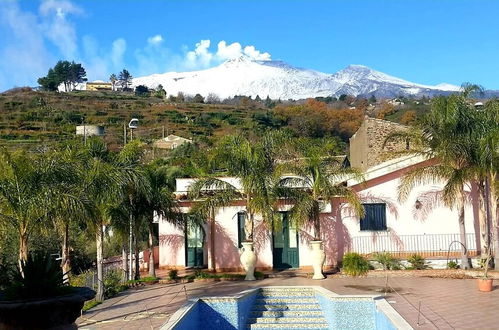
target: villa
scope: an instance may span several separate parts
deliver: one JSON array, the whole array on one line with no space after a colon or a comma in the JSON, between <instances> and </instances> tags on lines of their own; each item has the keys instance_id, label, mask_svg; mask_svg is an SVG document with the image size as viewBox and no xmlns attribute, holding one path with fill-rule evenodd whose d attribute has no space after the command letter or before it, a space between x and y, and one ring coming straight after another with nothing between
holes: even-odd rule
<instances>
[{"instance_id":1,"label":"villa","mask_svg":"<svg viewBox=\"0 0 499 330\"><path fill-rule=\"evenodd\" d=\"M456 258L461 251L457 210L448 208L439 203L438 195L443 185L433 184L420 186L413 190L405 201L399 201L397 188L403 174L412 168L434 161L415 157L405 157L387 160L383 156L384 151L410 147L406 144L382 146L386 136L395 130L404 129L404 126L377 119L367 118L351 140L349 161L342 164L362 169L365 177L365 182L349 180L344 183L356 190L365 208L365 217L359 220L347 203L338 198L328 201L321 216L322 236L326 258L324 269L335 267L346 252L353 251L366 255L376 252L389 252L401 258L417 253L428 259L445 261L449 257ZM200 226L188 224L184 227L177 227L159 218L159 267L182 269L189 267L204 267L218 271L242 271L240 259L241 243L244 239L244 224L246 220L245 202L241 200L217 210L214 221L208 221ZM312 270L310 241L313 237L313 227L296 228L289 223L286 212L293 206L283 203L278 207L283 220L278 229L256 217L254 228L254 249L257 256L256 270L289 269ZM475 190L467 188L469 202L465 210L467 245L470 256L479 254L481 245L478 217L478 198ZM189 187L195 180L191 178L176 179L176 194L183 212L188 212L193 202L186 198ZM239 179L232 177L223 178L235 186L240 186Z\"/></svg>"}]
</instances>

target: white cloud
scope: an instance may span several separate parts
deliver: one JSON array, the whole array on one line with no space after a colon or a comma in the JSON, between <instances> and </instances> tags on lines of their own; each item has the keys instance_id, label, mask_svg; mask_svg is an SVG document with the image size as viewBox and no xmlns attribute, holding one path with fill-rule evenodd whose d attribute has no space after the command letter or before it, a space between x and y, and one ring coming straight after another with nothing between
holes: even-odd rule
<instances>
[{"instance_id":1,"label":"white cloud","mask_svg":"<svg viewBox=\"0 0 499 330\"><path fill-rule=\"evenodd\" d=\"M39 11L43 19L44 32L47 38L53 42L58 47L60 51L67 60L75 60L77 57L77 37L74 25L68 18L68 14L78 15L83 13L82 9L68 1L62 0L47 0L42 2L39 8Z\"/></svg>"},{"instance_id":2,"label":"white cloud","mask_svg":"<svg viewBox=\"0 0 499 330\"><path fill-rule=\"evenodd\" d=\"M36 15L32 13L22 11L17 2L11 1L0 1L0 26L3 30L3 39L0 45L0 75L2 78L0 81L0 91L6 90L15 86L35 85L37 78L46 74L53 58L44 45L42 30Z\"/></svg>"},{"instance_id":3,"label":"white cloud","mask_svg":"<svg viewBox=\"0 0 499 330\"><path fill-rule=\"evenodd\" d=\"M267 52L261 53L260 51L256 50L254 46L246 46L244 49L244 54L248 56L253 59L258 60L263 60L261 61L267 60L271 60L271 55Z\"/></svg>"},{"instance_id":4,"label":"white cloud","mask_svg":"<svg viewBox=\"0 0 499 330\"><path fill-rule=\"evenodd\" d=\"M163 38L160 34L157 34L157 35L150 37L147 40L148 44L153 45L158 45L162 43L164 39Z\"/></svg>"},{"instance_id":5,"label":"white cloud","mask_svg":"<svg viewBox=\"0 0 499 330\"><path fill-rule=\"evenodd\" d=\"M210 49L211 40L201 40L192 51L187 51L183 63L187 69L200 69L209 67L218 64L223 61L236 58L244 55L254 60L271 60L271 55L266 52L262 53L253 46L252 45L243 47L238 41L228 45L227 42L223 40L217 44L217 51L213 53Z\"/></svg>"},{"instance_id":6,"label":"white cloud","mask_svg":"<svg viewBox=\"0 0 499 330\"><path fill-rule=\"evenodd\" d=\"M126 43L125 39L121 38L115 40L112 44L111 59L114 68L119 68L124 66L124 56L126 49Z\"/></svg>"}]
</instances>

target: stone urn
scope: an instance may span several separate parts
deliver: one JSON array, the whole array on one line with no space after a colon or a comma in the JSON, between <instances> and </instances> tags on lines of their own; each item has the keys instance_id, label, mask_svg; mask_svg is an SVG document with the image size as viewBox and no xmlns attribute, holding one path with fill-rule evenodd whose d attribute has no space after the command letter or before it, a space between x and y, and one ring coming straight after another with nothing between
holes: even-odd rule
<instances>
[{"instance_id":1,"label":"stone urn","mask_svg":"<svg viewBox=\"0 0 499 330\"><path fill-rule=\"evenodd\" d=\"M65 295L55 297L25 300L18 300L8 301L0 299L0 329L14 329L18 330L37 329L77 329L75 321L81 314L81 310L85 301L95 298L95 291L85 287L75 287L72 293Z\"/></svg>"},{"instance_id":2,"label":"stone urn","mask_svg":"<svg viewBox=\"0 0 499 330\"><path fill-rule=\"evenodd\" d=\"M312 251L312 264L314 272L312 279L316 279L316 280L325 278L322 272L322 268L325 261L325 253L323 249L322 248L322 241L320 240L315 240L310 242L311 243Z\"/></svg>"},{"instance_id":3,"label":"stone urn","mask_svg":"<svg viewBox=\"0 0 499 330\"><path fill-rule=\"evenodd\" d=\"M245 280L255 280L254 272L257 258L256 255L253 250L253 244L252 240L247 242L242 242L243 248L243 252L240 257L240 260L243 267L246 272L246 275Z\"/></svg>"}]
</instances>

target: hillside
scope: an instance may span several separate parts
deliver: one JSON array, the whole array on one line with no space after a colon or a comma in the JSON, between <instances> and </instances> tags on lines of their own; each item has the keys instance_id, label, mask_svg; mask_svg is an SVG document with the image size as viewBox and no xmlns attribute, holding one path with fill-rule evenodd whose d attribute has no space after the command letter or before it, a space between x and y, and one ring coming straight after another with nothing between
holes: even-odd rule
<instances>
[{"instance_id":1,"label":"hillside","mask_svg":"<svg viewBox=\"0 0 499 330\"><path fill-rule=\"evenodd\" d=\"M314 101L289 102L267 105L262 101L256 101L246 97L233 99L227 104L212 104L185 102L177 103L153 96L142 97L136 96L132 93L75 91L70 93L62 93L33 91L28 88L23 88L0 94L0 146L36 148L58 142L81 137L75 137L75 126L83 124L103 125L106 131L105 140L113 150L123 145L123 126L133 118L139 119L139 128L134 132L134 136L150 142L161 137L164 131L165 135L173 134L192 139L206 146L213 144L221 137L243 131L253 134L268 128L287 128L297 136L321 137L325 136L340 137L345 143L359 126L365 114L398 122L404 122L404 114L410 110L418 117L428 109L428 99L403 99L404 105L393 106L383 99L370 104L367 99L349 97L342 101L333 99L318 99L329 103Z\"/></svg>"},{"instance_id":2,"label":"hillside","mask_svg":"<svg viewBox=\"0 0 499 330\"><path fill-rule=\"evenodd\" d=\"M241 130L254 129L255 122L251 118L256 114L263 114L266 110L252 106L240 106L187 103L174 104L155 97L138 97L132 94L105 92L81 92L61 93L27 91L27 90L0 94L0 145L32 146L70 139L75 137L75 126L83 123L104 125L106 130L106 140L114 149L123 143L123 125L128 123L131 118L139 118L140 124L134 135L146 140L161 138L164 126L166 134L175 134L209 143L221 136Z\"/></svg>"}]
</instances>

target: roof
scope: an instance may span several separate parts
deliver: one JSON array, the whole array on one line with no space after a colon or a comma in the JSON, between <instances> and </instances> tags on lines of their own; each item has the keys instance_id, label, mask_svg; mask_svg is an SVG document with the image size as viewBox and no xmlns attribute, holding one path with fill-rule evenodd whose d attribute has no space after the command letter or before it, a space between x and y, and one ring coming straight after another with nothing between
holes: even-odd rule
<instances>
[{"instance_id":1,"label":"roof","mask_svg":"<svg viewBox=\"0 0 499 330\"><path fill-rule=\"evenodd\" d=\"M164 138L156 140L153 144L156 148L160 148L170 149L184 143L192 143L193 141L189 139L178 136L171 134Z\"/></svg>"}]
</instances>

